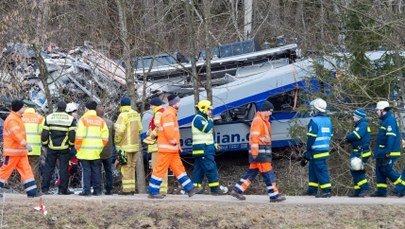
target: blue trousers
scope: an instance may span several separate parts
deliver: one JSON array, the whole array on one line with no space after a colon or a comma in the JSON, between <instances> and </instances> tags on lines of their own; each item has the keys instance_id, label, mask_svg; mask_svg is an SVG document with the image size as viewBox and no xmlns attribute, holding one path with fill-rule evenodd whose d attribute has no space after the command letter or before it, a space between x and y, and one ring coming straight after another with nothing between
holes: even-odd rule
<instances>
[{"instance_id":1,"label":"blue trousers","mask_svg":"<svg viewBox=\"0 0 405 229\"><path fill-rule=\"evenodd\" d=\"M395 162L398 158L393 158L389 159L376 159L376 164L375 168L377 187L377 192L385 195L387 192L387 178L393 182L395 191L399 193L403 193L405 189L405 187L402 183L401 177L399 173L395 171L393 167Z\"/></svg>"},{"instance_id":2,"label":"blue trousers","mask_svg":"<svg viewBox=\"0 0 405 229\"><path fill-rule=\"evenodd\" d=\"M364 170L354 171L356 170L350 170L353 179L354 185L354 190L355 190L354 194L358 194L362 191L370 190L369 189L369 184L366 177L366 171ZM358 157L361 158L361 153L357 152L352 152L350 159L354 157ZM366 163L367 159L362 159L364 164Z\"/></svg>"},{"instance_id":3,"label":"blue trousers","mask_svg":"<svg viewBox=\"0 0 405 229\"><path fill-rule=\"evenodd\" d=\"M205 175L206 176L208 180L208 184L212 192L219 189L219 179L218 172L215 160L215 155L208 155L206 156L200 157L196 157L194 163L194 167L191 180L193 184L197 187L201 186L201 185Z\"/></svg>"},{"instance_id":4,"label":"blue trousers","mask_svg":"<svg viewBox=\"0 0 405 229\"><path fill-rule=\"evenodd\" d=\"M328 174L328 170L327 166L326 159L311 159L309 162L309 176L308 193L312 193L314 194L318 192L318 187L320 187L322 192L330 192L331 190L331 184L330 179Z\"/></svg>"},{"instance_id":5,"label":"blue trousers","mask_svg":"<svg viewBox=\"0 0 405 229\"><path fill-rule=\"evenodd\" d=\"M82 169L82 174L83 192L87 194L91 194L91 186L93 186L93 189L94 193L100 194L101 192L101 159L96 159L98 160L80 160L80 162Z\"/></svg>"}]
</instances>

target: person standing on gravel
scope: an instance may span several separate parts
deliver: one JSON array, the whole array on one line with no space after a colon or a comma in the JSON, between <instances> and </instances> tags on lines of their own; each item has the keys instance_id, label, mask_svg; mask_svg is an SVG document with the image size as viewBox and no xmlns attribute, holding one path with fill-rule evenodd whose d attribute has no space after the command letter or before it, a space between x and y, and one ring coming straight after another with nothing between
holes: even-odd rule
<instances>
[{"instance_id":1,"label":"person standing on gravel","mask_svg":"<svg viewBox=\"0 0 405 229\"><path fill-rule=\"evenodd\" d=\"M217 166L215 161L216 149L216 145L214 141L213 130L214 125L212 117L212 111L211 102L207 100L203 100L198 103L196 107L197 113L193 119L192 124L192 130L193 146L192 154L195 159L192 180L194 186L199 188L202 187L202 183L204 176L208 176L207 177L211 195L225 195L227 190L222 190L219 181L218 171Z\"/></svg>"},{"instance_id":2,"label":"person standing on gravel","mask_svg":"<svg viewBox=\"0 0 405 229\"><path fill-rule=\"evenodd\" d=\"M160 121L160 119L164 110L163 106L161 106L165 103L158 97L153 97L155 98L151 98L149 102L150 107L151 111L152 109L153 115L148 126L147 137L142 141L148 145L148 149L147 150L151 155L151 167L152 171L155 166L157 161L158 151L157 141L158 137L158 131L161 126ZM163 195L167 195L168 189L168 173L166 172L162 179L162 183L160 187L160 194Z\"/></svg>"},{"instance_id":3,"label":"person standing on gravel","mask_svg":"<svg viewBox=\"0 0 405 229\"><path fill-rule=\"evenodd\" d=\"M107 124L102 118L98 117L96 112L97 104L95 101L90 101L85 104L85 112L78 122L75 141L75 149L78 151L76 156L79 160L82 170L83 193L78 194L82 196L89 196L92 194L97 196L101 195L101 162L100 155L104 147L107 145L109 137L109 132ZM93 193L91 193L91 185L93 188Z\"/></svg>"},{"instance_id":4,"label":"person standing on gravel","mask_svg":"<svg viewBox=\"0 0 405 229\"><path fill-rule=\"evenodd\" d=\"M353 114L354 129L351 133L347 134L345 138L352 146L352 152L350 156L350 163L351 161L350 171L353 178L354 184L354 192L348 197L363 197L367 196L369 189L369 185L366 176L366 171L363 163L366 163L371 155L370 147L371 133L368 123L366 119L366 114L365 110L361 109L356 109Z\"/></svg>"},{"instance_id":5,"label":"person standing on gravel","mask_svg":"<svg viewBox=\"0 0 405 229\"><path fill-rule=\"evenodd\" d=\"M115 143L118 154L122 155L126 155L127 159L126 163L122 165L121 169L122 175L122 191L117 194L124 195L134 195L136 188L136 179L135 175L136 171L136 164L138 155L140 148L139 146L140 142L140 135L142 131L142 125L141 118L140 114L131 107L131 99L125 95L120 102L120 113L117 120L114 125L115 131Z\"/></svg>"},{"instance_id":6,"label":"person standing on gravel","mask_svg":"<svg viewBox=\"0 0 405 229\"><path fill-rule=\"evenodd\" d=\"M374 157L376 160L376 180L377 190L369 196L374 197L387 197L387 178L393 182L394 186L394 193L400 197L404 194L405 187L402 183L404 182L401 177L401 176L393 167L396 160L400 157L401 145L401 135L395 118L391 111L391 108L388 101L379 101L376 106L376 111L377 115L381 121L378 131L374 151Z\"/></svg>"},{"instance_id":7,"label":"person standing on gravel","mask_svg":"<svg viewBox=\"0 0 405 229\"><path fill-rule=\"evenodd\" d=\"M280 194L276 188L273 180L272 167L271 160L272 162L271 135L271 125L269 121L270 116L274 108L273 104L268 101L266 101L262 104L260 112L257 112L250 129L250 137L249 142L250 146L249 155L249 169L247 172L234 187L230 194L234 197L240 200L244 200L247 198L241 194L246 191L259 172L262 176L267 187L267 191L271 202L280 202L286 200L286 198Z\"/></svg>"},{"instance_id":8,"label":"person standing on gravel","mask_svg":"<svg viewBox=\"0 0 405 229\"><path fill-rule=\"evenodd\" d=\"M160 120L161 129L159 127L158 138L158 155L157 162L153 169L148 188L148 198L155 199L162 199L165 197L160 194L160 188L164 175L166 174L169 167L173 172L179 182L188 194L190 198L202 189L198 188L195 188L187 175L179 154L181 152L180 143L180 132L177 117L177 113L180 106L180 98L175 95L169 95L168 98L169 104L164 111Z\"/></svg>"},{"instance_id":9,"label":"person standing on gravel","mask_svg":"<svg viewBox=\"0 0 405 229\"><path fill-rule=\"evenodd\" d=\"M26 135L27 141L32 147L32 151L28 153L28 158L33 172L37 187L40 187L41 182L40 165L42 148L41 141L41 135L44 123L44 117L36 112L33 107L28 107L24 112L22 118L26 131Z\"/></svg>"},{"instance_id":10,"label":"person standing on gravel","mask_svg":"<svg viewBox=\"0 0 405 229\"><path fill-rule=\"evenodd\" d=\"M310 121L308 125L307 136L306 151L300 165L305 166L306 162L309 161L309 182L307 191L302 195L315 196L318 198L326 198L331 197L331 184L326 161L330 156L330 144L333 131L331 119L326 115L327 103L322 98L318 98L310 102L311 110L314 114L314 116ZM318 188L320 187L321 191L322 192L318 193Z\"/></svg>"},{"instance_id":11,"label":"person standing on gravel","mask_svg":"<svg viewBox=\"0 0 405 229\"><path fill-rule=\"evenodd\" d=\"M70 156L70 148L74 146L76 126L76 121L73 116L70 115L65 112L66 108L66 103L60 100L57 104L57 111L46 116L41 137L42 144L46 149L46 153L45 166L43 175L43 179L41 184L42 192L47 195L53 193L49 190L52 177L58 160L59 162L59 173L61 181L59 188L58 194L65 195L74 194L68 189L69 177L68 169Z\"/></svg>"}]
</instances>

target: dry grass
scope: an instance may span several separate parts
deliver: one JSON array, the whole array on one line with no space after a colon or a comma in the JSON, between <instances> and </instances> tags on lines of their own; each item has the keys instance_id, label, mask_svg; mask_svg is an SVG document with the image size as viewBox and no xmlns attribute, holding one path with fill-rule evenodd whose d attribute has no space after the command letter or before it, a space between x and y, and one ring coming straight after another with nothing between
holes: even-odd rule
<instances>
[{"instance_id":1,"label":"dry grass","mask_svg":"<svg viewBox=\"0 0 405 229\"><path fill-rule=\"evenodd\" d=\"M58 200L54 199L45 200L49 213L46 217L32 209L37 205L38 199L32 200L12 199L6 200L4 207L3 228L107 228L111 229L126 228L368 228L403 228L405 220L399 216L405 214L405 208L402 204L397 206L385 205L286 205L256 204L236 202L235 203L211 202L206 203L198 202L167 201L161 202L157 201L101 200L89 200L81 201L79 196L77 201L65 199Z\"/></svg>"}]
</instances>

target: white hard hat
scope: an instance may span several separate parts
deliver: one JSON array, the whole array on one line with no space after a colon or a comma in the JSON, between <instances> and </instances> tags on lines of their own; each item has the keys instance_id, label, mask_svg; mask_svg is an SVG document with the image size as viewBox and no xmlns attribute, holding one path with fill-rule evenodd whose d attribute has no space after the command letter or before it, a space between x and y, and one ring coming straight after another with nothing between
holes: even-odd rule
<instances>
[{"instance_id":1,"label":"white hard hat","mask_svg":"<svg viewBox=\"0 0 405 229\"><path fill-rule=\"evenodd\" d=\"M318 98L316 99L312 101L311 101L310 105L314 107L317 110L321 112L326 112L327 105L326 101L320 98Z\"/></svg>"},{"instance_id":2,"label":"white hard hat","mask_svg":"<svg viewBox=\"0 0 405 229\"><path fill-rule=\"evenodd\" d=\"M74 111L78 110L79 104L74 102L70 102L72 103L68 103L66 106L66 110L64 110L68 113L74 112Z\"/></svg>"},{"instance_id":3,"label":"white hard hat","mask_svg":"<svg viewBox=\"0 0 405 229\"><path fill-rule=\"evenodd\" d=\"M376 106L376 109L380 110L384 110L386 108L390 107L389 102L387 101L379 101Z\"/></svg>"},{"instance_id":4,"label":"white hard hat","mask_svg":"<svg viewBox=\"0 0 405 229\"><path fill-rule=\"evenodd\" d=\"M357 171L362 170L364 169L364 165L363 164L362 159L361 159L358 157L354 157L352 158L351 158L350 162L350 166L351 170Z\"/></svg>"}]
</instances>

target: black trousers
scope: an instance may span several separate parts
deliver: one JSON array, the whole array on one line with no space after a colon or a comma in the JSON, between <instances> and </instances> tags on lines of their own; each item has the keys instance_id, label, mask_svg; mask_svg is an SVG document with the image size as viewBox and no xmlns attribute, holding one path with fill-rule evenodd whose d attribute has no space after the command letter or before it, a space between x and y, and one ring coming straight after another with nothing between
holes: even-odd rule
<instances>
[{"instance_id":1,"label":"black trousers","mask_svg":"<svg viewBox=\"0 0 405 229\"><path fill-rule=\"evenodd\" d=\"M113 178L112 167L112 163L113 157L110 157L106 159L101 159L102 164L105 172L105 185L104 187L107 192L111 192L113 188Z\"/></svg>"},{"instance_id":2,"label":"black trousers","mask_svg":"<svg viewBox=\"0 0 405 229\"><path fill-rule=\"evenodd\" d=\"M59 174L61 182L59 189L59 193L65 193L68 189L69 177L68 168L70 156L69 151L69 149L63 150L53 150L48 148L46 156L43 178L41 185L42 192L46 192L49 190L52 177L54 173L55 167L58 159L59 161Z\"/></svg>"}]
</instances>

